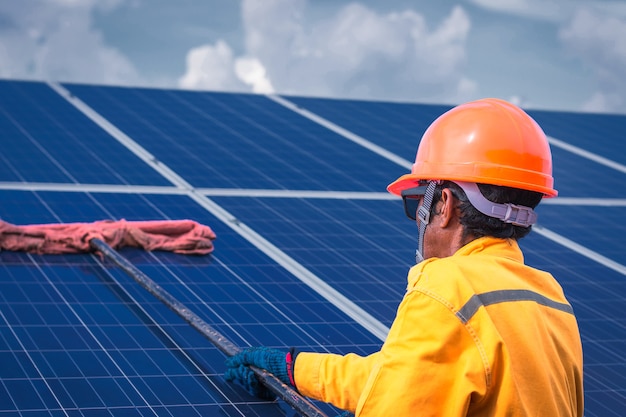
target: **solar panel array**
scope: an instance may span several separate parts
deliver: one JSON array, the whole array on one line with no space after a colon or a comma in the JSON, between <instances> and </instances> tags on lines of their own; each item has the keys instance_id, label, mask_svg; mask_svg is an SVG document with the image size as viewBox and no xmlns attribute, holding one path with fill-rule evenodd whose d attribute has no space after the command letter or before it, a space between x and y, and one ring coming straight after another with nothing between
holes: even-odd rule
<instances>
[{"instance_id":1,"label":"solar panel array","mask_svg":"<svg viewBox=\"0 0 626 417\"><path fill-rule=\"evenodd\" d=\"M404 217L400 202L385 192L386 184L409 170L421 133L447 106L287 97L12 81L0 81L0 219L15 224L88 222L105 219L148 220L189 218L210 226L218 236L211 256L188 256L123 248L122 254L176 298L239 346L256 345L344 353L371 353L379 348L404 292L406 275L415 258L416 226ZM189 416L198 415L259 416L294 415L283 402L263 402L222 379L224 356L207 340L110 262L95 255L35 255L19 252L0 252L0 416ZM625 219L624 178L626 171L626 116L530 111L551 138L558 197L539 206L539 225L521 244L528 264L553 272L562 285L579 319L585 358L586 416L622 416L626 411L626 313ZM317 404L331 416L338 410Z\"/></svg>"}]
</instances>

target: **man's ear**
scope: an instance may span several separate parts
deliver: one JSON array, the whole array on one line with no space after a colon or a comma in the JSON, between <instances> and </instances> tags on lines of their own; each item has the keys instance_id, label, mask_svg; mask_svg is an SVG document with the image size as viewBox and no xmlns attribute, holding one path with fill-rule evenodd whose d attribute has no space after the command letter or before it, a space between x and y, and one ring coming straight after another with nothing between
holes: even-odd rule
<instances>
[{"instance_id":1,"label":"man's ear","mask_svg":"<svg viewBox=\"0 0 626 417\"><path fill-rule=\"evenodd\" d=\"M440 217L440 227L444 228L448 226L453 219L457 216L456 207L456 202L454 197L450 189L444 188L442 191L442 195L440 200L441 206L439 213Z\"/></svg>"}]
</instances>

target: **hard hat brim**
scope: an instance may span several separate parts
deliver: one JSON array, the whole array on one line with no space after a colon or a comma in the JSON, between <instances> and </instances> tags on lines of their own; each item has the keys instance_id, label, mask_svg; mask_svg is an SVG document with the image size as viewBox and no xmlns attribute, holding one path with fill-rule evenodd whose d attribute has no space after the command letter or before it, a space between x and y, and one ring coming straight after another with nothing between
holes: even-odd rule
<instances>
[{"instance_id":1,"label":"hard hat brim","mask_svg":"<svg viewBox=\"0 0 626 417\"><path fill-rule=\"evenodd\" d=\"M500 180L496 183L488 178L477 176L473 176L461 173L459 176L458 170L458 166L454 170L456 175L452 172L447 175L443 175L438 178L431 178L425 175L420 175L412 173L402 175L396 180L387 186L387 191L400 197L403 190L414 187L421 182L431 180L438 180L461 181L497 185L523 189L542 193L545 198L555 197L559 194L553 187L543 187L536 184L519 181L508 181Z\"/></svg>"}]
</instances>

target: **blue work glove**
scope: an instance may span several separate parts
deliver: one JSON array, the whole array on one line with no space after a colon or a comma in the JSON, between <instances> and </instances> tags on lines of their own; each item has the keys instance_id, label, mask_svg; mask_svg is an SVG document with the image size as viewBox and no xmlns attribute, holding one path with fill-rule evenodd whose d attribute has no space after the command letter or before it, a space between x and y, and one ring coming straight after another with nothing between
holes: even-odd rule
<instances>
[{"instance_id":1,"label":"blue work glove","mask_svg":"<svg viewBox=\"0 0 626 417\"><path fill-rule=\"evenodd\" d=\"M344 411L336 416L337 417L354 417L354 414L348 411Z\"/></svg>"},{"instance_id":2,"label":"blue work glove","mask_svg":"<svg viewBox=\"0 0 626 417\"><path fill-rule=\"evenodd\" d=\"M239 353L226 359L225 363L228 368L225 373L225 379L229 381L235 381L242 385L249 393L263 399L274 399L275 397L258 379L254 373L248 366L250 365L267 370L287 385L294 386L293 375L293 366L296 354L293 349L289 352L283 352L275 349L264 347L250 347L244 349Z\"/></svg>"}]
</instances>

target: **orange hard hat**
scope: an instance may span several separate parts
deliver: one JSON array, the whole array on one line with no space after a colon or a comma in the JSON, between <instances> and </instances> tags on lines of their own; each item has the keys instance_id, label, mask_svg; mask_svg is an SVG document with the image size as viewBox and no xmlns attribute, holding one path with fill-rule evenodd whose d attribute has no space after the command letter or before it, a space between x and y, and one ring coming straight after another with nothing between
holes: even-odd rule
<instances>
[{"instance_id":1,"label":"orange hard hat","mask_svg":"<svg viewBox=\"0 0 626 417\"><path fill-rule=\"evenodd\" d=\"M403 175L387 187L389 192L398 195L405 189L415 187L421 180L448 180L499 185L539 192L548 197L556 196L557 192L553 187L551 151L545 134L538 124L519 107L500 99L487 98L460 105L444 113L431 124L422 137L411 173Z\"/></svg>"}]
</instances>

